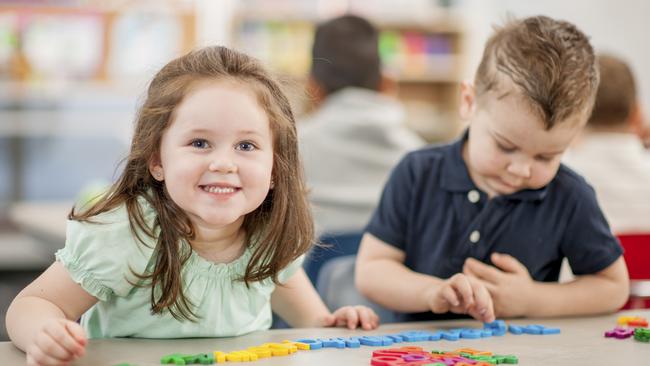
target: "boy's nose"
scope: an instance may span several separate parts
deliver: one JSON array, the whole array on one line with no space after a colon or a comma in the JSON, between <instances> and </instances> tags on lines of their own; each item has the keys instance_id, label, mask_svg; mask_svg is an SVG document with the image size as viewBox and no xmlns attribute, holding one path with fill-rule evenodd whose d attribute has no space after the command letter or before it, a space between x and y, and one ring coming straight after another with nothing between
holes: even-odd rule
<instances>
[{"instance_id":1,"label":"boy's nose","mask_svg":"<svg viewBox=\"0 0 650 366\"><path fill-rule=\"evenodd\" d=\"M518 177L524 178L525 179L530 178L531 172L531 168L530 164L523 162L512 162L508 167L508 172Z\"/></svg>"}]
</instances>

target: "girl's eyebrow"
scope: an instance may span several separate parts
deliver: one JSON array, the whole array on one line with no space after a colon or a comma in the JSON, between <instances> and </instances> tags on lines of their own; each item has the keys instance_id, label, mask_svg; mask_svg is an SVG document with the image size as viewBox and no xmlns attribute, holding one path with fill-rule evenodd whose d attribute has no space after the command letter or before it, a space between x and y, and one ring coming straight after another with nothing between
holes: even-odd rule
<instances>
[{"instance_id":1,"label":"girl's eyebrow","mask_svg":"<svg viewBox=\"0 0 650 366\"><path fill-rule=\"evenodd\" d=\"M244 135L252 135L261 136L261 133L259 131L255 130L241 130L237 133Z\"/></svg>"},{"instance_id":2,"label":"girl's eyebrow","mask_svg":"<svg viewBox=\"0 0 650 366\"><path fill-rule=\"evenodd\" d=\"M207 129L199 128L194 128L187 131L188 134L206 134L211 133L211 131Z\"/></svg>"},{"instance_id":3,"label":"girl's eyebrow","mask_svg":"<svg viewBox=\"0 0 650 366\"><path fill-rule=\"evenodd\" d=\"M210 134L214 133L214 130L203 128L194 128L187 131L187 134ZM236 132L239 135L254 135L259 136L263 135L258 131L256 130L240 130Z\"/></svg>"}]
</instances>

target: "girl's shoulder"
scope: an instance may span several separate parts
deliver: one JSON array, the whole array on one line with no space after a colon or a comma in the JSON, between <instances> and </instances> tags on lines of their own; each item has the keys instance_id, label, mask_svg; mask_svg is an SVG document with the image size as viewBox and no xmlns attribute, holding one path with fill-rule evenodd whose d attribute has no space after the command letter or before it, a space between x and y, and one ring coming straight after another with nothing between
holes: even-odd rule
<instances>
[{"instance_id":1,"label":"girl's shoulder","mask_svg":"<svg viewBox=\"0 0 650 366\"><path fill-rule=\"evenodd\" d=\"M68 220L67 227L67 237L69 238L74 235L87 232L99 235L105 234L113 236L120 235L132 235L131 221L137 221L130 218L131 214L127 210L126 204L123 204L113 209L94 216L88 221ZM152 206L142 196L137 199L139 210L142 214L143 221L146 226L153 229L156 213Z\"/></svg>"},{"instance_id":2,"label":"girl's shoulder","mask_svg":"<svg viewBox=\"0 0 650 366\"><path fill-rule=\"evenodd\" d=\"M65 246L56 253L57 260L63 263L75 280L85 286L88 292L101 299L106 299L108 293L121 293L129 288L128 281L124 281L125 277L131 277L129 272L143 273L149 266L152 259L156 241L155 238L135 228L135 232L131 228L128 211L124 205L115 209L93 217L91 222L85 222L72 220L68 221ZM145 224L152 225L155 218L155 211L143 200L139 201Z\"/></svg>"}]
</instances>

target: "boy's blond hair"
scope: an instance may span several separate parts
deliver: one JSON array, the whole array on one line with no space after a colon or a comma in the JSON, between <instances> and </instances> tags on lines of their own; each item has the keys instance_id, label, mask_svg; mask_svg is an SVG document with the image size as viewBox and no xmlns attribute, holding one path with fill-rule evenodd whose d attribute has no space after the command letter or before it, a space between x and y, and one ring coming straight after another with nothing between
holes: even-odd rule
<instances>
[{"instance_id":1,"label":"boy's blond hair","mask_svg":"<svg viewBox=\"0 0 650 366\"><path fill-rule=\"evenodd\" d=\"M487 42L475 79L476 92L477 98L490 91L495 91L502 95L510 91L507 84L514 84L517 90L529 103L534 112L544 121L546 129L550 129L556 124L582 111L585 115L584 121L592 109L599 80L599 75L595 60L594 52L587 36L570 23L556 20L543 16L536 16L518 20L508 21L503 27L497 28Z\"/></svg>"},{"instance_id":2,"label":"boy's blond hair","mask_svg":"<svg viewBox=\"0 0 650 366\"><path fill-rule=\"evenodd\" d=\"M611 127L627 125L635 107L637 99L635 81L632 71L626 63L617 57L607 54L600 54L598 57L598 63L601 81L597 91L596 100L592 113L588 123L594 127Z\"/></svg>"}]
</instances>

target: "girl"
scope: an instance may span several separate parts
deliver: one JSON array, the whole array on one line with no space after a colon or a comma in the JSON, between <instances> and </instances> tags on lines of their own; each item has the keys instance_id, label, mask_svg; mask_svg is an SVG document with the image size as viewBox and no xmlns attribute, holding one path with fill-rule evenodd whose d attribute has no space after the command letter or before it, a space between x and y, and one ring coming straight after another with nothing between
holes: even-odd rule
<instances>
[{"instance_id":1,"label":"girl","mask_svg":"<svg viewBox=\"0 0 650 366\"><path fill-rule=\"evenodd\" d=\"M294 327L339 326L377 328L378 318L368 307L343 307L330 314L301 269L302 258L312 244L314 232L298 155L294 118L287 99L276 82L252 58L220 46L194 51L167 64L154 78L138 116L129 156L122 176L98 202L80 212L73 209L69 217L66 246L56 253L57 261L15 298L7 313L7 330L14 344L26 352L29 365L64 365L83 355L87 337L135 337L162 338L234 336L271 327L271 308ZM81 325L74 322L83 314Z\"/></svg>"}]
</instances>

